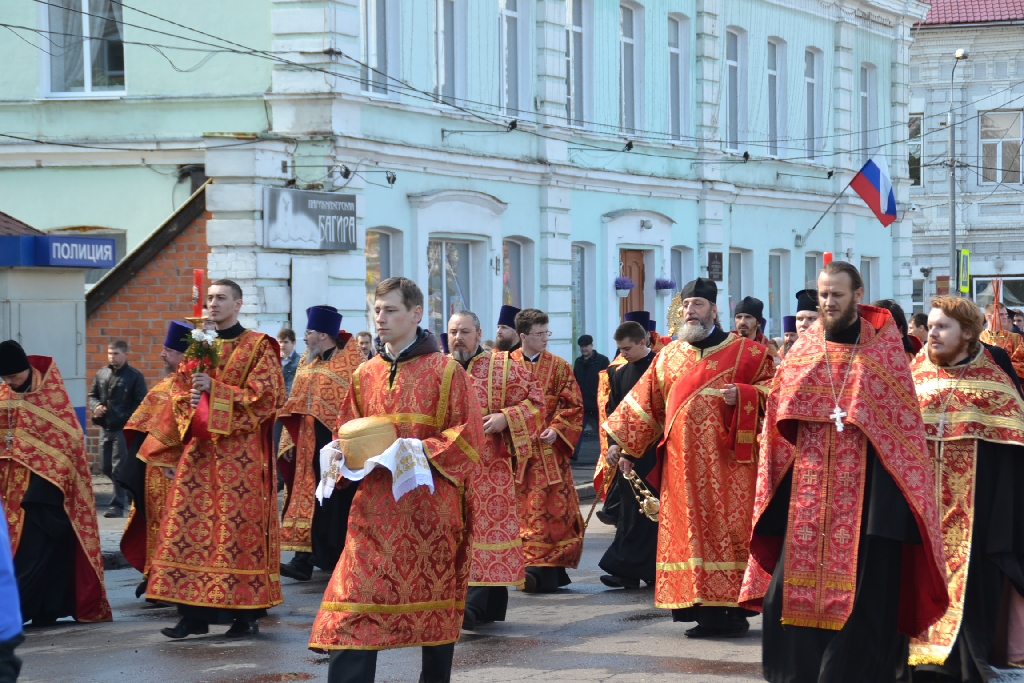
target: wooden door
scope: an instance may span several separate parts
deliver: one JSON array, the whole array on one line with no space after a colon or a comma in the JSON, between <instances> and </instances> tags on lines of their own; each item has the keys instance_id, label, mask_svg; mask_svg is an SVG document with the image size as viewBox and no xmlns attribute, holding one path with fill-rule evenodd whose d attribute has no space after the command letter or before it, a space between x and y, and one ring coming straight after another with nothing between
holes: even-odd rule
<instances>
[{"instance_id":1,"label":"wooden door","mask_svg":"<svg viewBox=\"0 0 1024 683\"><path fill-rule=\"evenodd\" d=\"M644 293L645 281L644 252L640 250L621 249L620 254L620 274L629 278L636 284L627 297L620 299L620 321L625 312L640 310L644 310Z\"/></svg>"}]
</instances>

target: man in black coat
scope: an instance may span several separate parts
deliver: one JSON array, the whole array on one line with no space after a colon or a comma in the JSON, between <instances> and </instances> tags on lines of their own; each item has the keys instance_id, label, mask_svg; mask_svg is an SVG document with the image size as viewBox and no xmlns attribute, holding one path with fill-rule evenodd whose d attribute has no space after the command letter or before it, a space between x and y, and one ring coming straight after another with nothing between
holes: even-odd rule
<instances>
[{"instance_id":1,"label":"man in black coat","mask_svg":"<svg viewBox=\"0 0 1024 683\"><path fill-rule=\"evenodd\" d=\"M145 379L140 371L130 366L127 360L128 344L122 340L114 340L107 346L108 365L98 371L89 394L89 401L92 412L92 422L101 428L102 433L103 473L114 482L114 495L104 517L122 517L128 502L128 494L118 482L121 474L121 468L127 457L127 446L123 431L124 426L146 396L147 390Z\"/></svg>"},{"instance_id":2,"label":"man in black coat","mask_svg":"<svg viewBox=\"0 0 1024 683\"><path fill-rule=\"evenodd\" d=\"M578 338L578 344L581 354L575 361L573 371L583 397L584 411L583 431L587 430L588 425L592 425L593 430L598 430L598 408L597 397L600 372L608 368L610 359L594 350L592 335L583 335ZM582 439L579 440L572 459L577 457Z\"/></svg>"}]
</instances>

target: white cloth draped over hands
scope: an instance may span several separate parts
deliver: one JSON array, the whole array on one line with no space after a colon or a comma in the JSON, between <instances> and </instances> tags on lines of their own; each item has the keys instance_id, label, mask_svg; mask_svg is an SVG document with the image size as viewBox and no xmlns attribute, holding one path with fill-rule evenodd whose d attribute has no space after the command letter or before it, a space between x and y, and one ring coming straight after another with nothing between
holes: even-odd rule
<instances>
[{"instance_id":1,"label":"white cloth draped over hands","mask_svg":"<svg viewBox=\"0 0 1024 683\"><path fill-rule=\"evenodd\" d=\"M344 454L338 448L338 440L333 441L321 449L320 458L322 477L316 490L317 500L322 504L324 499L330 497L339 478L344 478L353 481L360 481L377 467L383 467L391 473L393 481L392 492L396 501L418 486L427 486L430 492L434 494L434 480L421 440L412 438L399 438L381 454L368 459L361 470L352 471L345 464Z\"/></svg>"}]
</instances>

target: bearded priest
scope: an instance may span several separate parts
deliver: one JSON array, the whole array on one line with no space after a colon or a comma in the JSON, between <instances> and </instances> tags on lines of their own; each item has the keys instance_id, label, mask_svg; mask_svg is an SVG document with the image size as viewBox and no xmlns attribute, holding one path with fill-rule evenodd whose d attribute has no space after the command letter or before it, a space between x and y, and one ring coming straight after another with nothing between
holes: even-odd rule
<instances>
[{"instance_id":1,"label":"bearded priest","mask_svg":"<svg viewBox=\"0 0 1024 683\"><path fill-rule=\"evenodd\" d=\"M318 504L314 493L321 477L319 451L332 440L332 431L355 369L366 360L352 335L340 329L343 315L331 306L321 305L308 308L304 339L306 349L297 369L290 394L278 417L287 429L280 444L278 462L288 490L281 526L281 550L295 551L294 558L280 566L281 575L301 581L311 580L314 566L332 573L343 549L347 530L349 507L356 487L349 487Z\"/></svg>"},{"instance_id":2,"label":"bearded priest","mask_svg":"<svg viewBox=\"0 0 1024 683\"><path fill-rule=\"evenodd\" d=\"M187 396L191 389L191 378L181 365L193 326L179 321L170 321L160 355L165 367L165 376L152 387L126 424L124 430L130 456L122 469L122 485L133 493L132 508L120 544L125 560L143 574L143 580L136 589L136 597L141 597L146 589L152 560L159 537L161 521L176 469L184 449L174 412L173 395Z\"/></svg>"},{"instance_id":3,"label":"bearded priest","mask_svg":"<svg viewBox=\"0 0 1024 683\"><path fill-rule=\"evenodd\" d=\"M512 361L508 353L500 351L487 352L481 347L482 331L479 318L472 311L459 311L448 322L448 338L452 356L466 371L483 416L485 446L479 452L481 463L467 490L467 506L472 524L470 532L473 551L472 566L463 628L472 629L480 624L505 620L508 600L508 586L524 587L525 559L519 525L519 518L512 463L515 457L528 458L543 427L541 408L544 404L543 392L525 368Z\"/></svg>"},{"instance_id":4,"label":"bearded priest","mask_svg":"<svg viewBox=\"0 0 1024 683\"><path fill-rule=\"evenodd\" d=\"M627 471L641 462L649 448L657 446L657 462L644 479L660 492L661 506L656 558L655 606L673 610L673 620L698 623L685 634L690 637L739 637L747 633L749 612L738 608L738 597L747 557L756 468L756 436L762 407L775 366L765 347L743 336L725 333L718 318L716 283L700 277L686 285L680 293L683 321L675 341L662 350L608 419L603 429L616 443L608 448L608 460L625 459L619 469Z\"/></svg>"},{"instance_id":5,"label":"bearded priest","mask_svg":"<svg viewBox=\"0 0 1024 683\"><path fill-rule=\"evenodd\" d=\"M43 356L28 356L15 340L0 341L0 465L0 491L12 551L22 619L36 626L49 626L62 617L71 616L81 622L111 621L112 615L106 594L92 480L84 449L84 435L54 359Z\"/></svg>"},{"instance_id":6,"label":"bearded priest","mask_svg":"<svg viewBox=\"0 0 1024 683\"><path fill-rule=\"evenodd\" d=\"M398 439L384 452L392 451L392 467L367 465L356 471L345 470L342 452L333 461L345 477L339 484L359 484L351 504L345 547L326 590L310 636L309 649L330 652L328 683L374 681L378 650L417 646L422 648L421 682L434 683L450 680L455 642L459 639L471 562L470 533L474 521L466 518L465 491L476 475L485 445L481 412L467 375L458 362L443 355L433 334L419 327L423 314L423 293L412 280L397 276L380 282L374 292L374 315L380 342L378 355L362 364L355 372L338 417L338 427L358 418L377 417L393 423Z\"/></svg>"},{"instance_id":7,"label":"bearded priest","mask_svg":"<svg viewBox=\"0 0 1024 683\"><path fill-rule=\"evenodd\" d=\"M279 527L271 424L286 396L277 341L268 335L243 328L238 319L243 302L241 286L230 280L215 280L207 290L208 320L214 324L221 348L218 365L209 372L193 371L189 393L171 395L172 407L184 448L167 501L156 549L150 565L147 599L176 603L181 617L176 626L160 630L164 636L175 639L208 632L209 624L231 623L227 637L248 637L258 634L258 619L266 614L266 609L282 602L279 572Z\"/></svg>"},{"instance_id":8,"label":"bearded priest","mask_svg":"<svg viewBox=\"0 0 1024 683\"><path fill-rule=\"evenodd\" d=\"M944 560L932 463L927 451L924 427L900 333L888 311L859 304L864 291L861 275L850 263L833 261L822 270L817 281L821 318L793 345L777 375L769 400L759 461L751 556L740 602L763 607L762 675L771 683L893 682L906 645L897 634L918 635L941 616L947 607Z\"/></svg>"},{"instance_id":9,"label":"bearded priest","mask_svg":"<svg viewBox=\"0 0 1024 683\"><path fill-rule=\"evenodd\" d=\"M546 350L549 336L547 313L529 307L516 314L515 325L522 346L510 354L513 361L525 367L544 392L543 428L528 456L517 456L516 482L526 563L525 591L548 593L571 583L565 568L577 568L581 556L584 528L570 462L583 428L583 400L571 367L566 361Z\"/></svg>"},{"instance_id":10,"label":"bearded priest","mask_svg":"<svg viewBox=\"0 0 1024 683\"><path fill-rule=\"evenodd\" d=\"M927 353L916 356L911 366L927 432L929 455L937 467L940 489L939 512L945 542L949 608L922 638L911 639L909 663L914 667L912 681L959 681L977 683L999 677L988 657L996 642L1004 590L1024 592L1024 533L1009 520L1019 519L1024 487L1024 406L1010 359L1003 349L980 343L985 317L970 299L944 295L933 300L928 319Z\"/></svg>"}]
</instances>

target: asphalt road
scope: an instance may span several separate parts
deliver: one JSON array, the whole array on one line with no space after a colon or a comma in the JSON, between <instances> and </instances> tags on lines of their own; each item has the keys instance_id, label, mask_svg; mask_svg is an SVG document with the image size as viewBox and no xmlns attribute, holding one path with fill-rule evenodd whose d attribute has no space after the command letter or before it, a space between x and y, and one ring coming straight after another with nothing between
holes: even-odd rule
<instances>
[{"instance_id":1,"label":"asphalt road","mask_svg":"<svg viewBox=\"0 0 1024 683\"><path fill-rule=\"evenodd\" d=\"M542 681L630 683L695 682L721 683L760 680L760 618L753 619L749 634L741 639L689 640L682 633L688 625L672 623L669 611L654 609L651 589L627 591L606 589L599 581L598 561L613 537L613 530L594 519L588 529L580 569L568 572L574 583L552 595L529 595L513 590L510 595L508 622L487 625L473 632L465 631L455 651L454 681L479 683ZM27 683L111 683L124 680L199 683L305 681L326 680L328 657L307 650L307 640L328 576L320 571L306 584L283 578L285 602L262 620L258 637L237 641L222 637L227 626L212 627L212 634L172 642L159 633L160 628L173 625L178 620L174 608L151 607L133 596L141 575L131 568L106 571L107 586L115 620L106 624L78 624L65 620L48 629L27 629L27 641L17 650L25 662L21 680ZM378 681L416 681L420 670L418 648L383 651L378 660ZM100 520L104 550L115 547L124 520ZM578 482L588 476L580 467ZM583 501L584 515L591 501Z\"/></svg>"}]
</instances>

